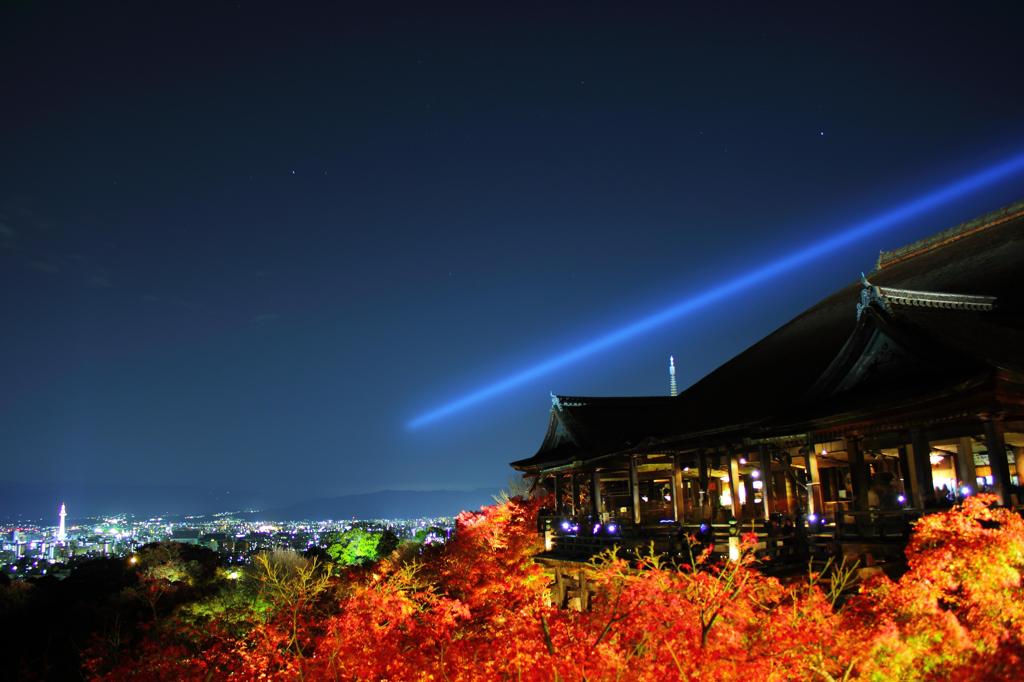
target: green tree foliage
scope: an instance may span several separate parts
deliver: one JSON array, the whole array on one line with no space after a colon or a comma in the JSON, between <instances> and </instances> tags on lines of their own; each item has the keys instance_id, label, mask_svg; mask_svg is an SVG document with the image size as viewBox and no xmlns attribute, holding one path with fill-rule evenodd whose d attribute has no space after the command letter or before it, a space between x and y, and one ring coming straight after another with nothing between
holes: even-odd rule
<instances>
[{"instance_id":1,"label":"green tree foliage","mask_svg":"<svg viewBox=\"0 0 1024 682\"><path fill-rule=\"evenodd\" d=\"M206 592L215 575L219 561L217 555L208 548L174 542L158 542L143 546L129 561L135 570L138 581L136 587L127 589L149 607L153 620L158 618L160 606L167 601L180 602Z\"/></svg>"},{"instance_id":2,"label":"green tree foliage","mask_svg":"<svg viewBox=\"0 0 1024 682\"><path fill-rule=\"evenodd\" d=\"M327 547L327 553L335 563L347 566L354 566L367 565L387 556L396 549L399 543L396 535L390 531L385 531L381 533L370 532L359 528L353 528L343 533Z\"/></svg>"},{"instance_id":3,"label":"green tree foliage","mask_svg":"<svg viewBox=\"0 0 1024 682\"><path fill-rule=\"evenodd\" d=\"M383 559L392 554L400 546L400 540L395 533L389 530L385 530L381 535L377 549L379 558Z\"/></svg>"}]
</instances>

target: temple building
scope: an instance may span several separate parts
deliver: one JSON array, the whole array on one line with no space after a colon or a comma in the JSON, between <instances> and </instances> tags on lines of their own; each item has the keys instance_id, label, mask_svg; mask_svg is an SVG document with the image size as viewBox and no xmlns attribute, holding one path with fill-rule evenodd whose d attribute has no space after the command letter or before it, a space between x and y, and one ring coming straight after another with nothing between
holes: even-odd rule
<instances>
[{"instance_id":1,"label":"temple building","mask_svg":"<svg viewBox=\"0 0 1024 682\"><path fill-rule=\"evenodd\" d=\"M729 524L753 527L769 549L786 546L785 534L822 539L853 553L885 554L885 546L901 547L913 518L980 491L993 491L1004 505L1017 505L1024 466L1024 201L901 248L881 253L875 269L815 305L674 397L553 397L547 431L538 452L511 465L555 496L548 534L551 555L586 557L605 544L654 540L669 548L687 533L717 528L720 542Z\"/></svg>"}]
</instances>

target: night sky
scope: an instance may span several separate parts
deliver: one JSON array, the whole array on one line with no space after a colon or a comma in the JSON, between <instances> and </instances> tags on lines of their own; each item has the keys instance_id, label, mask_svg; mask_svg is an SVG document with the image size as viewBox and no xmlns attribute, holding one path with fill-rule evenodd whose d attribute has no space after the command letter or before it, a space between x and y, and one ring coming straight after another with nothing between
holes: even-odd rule
<instances>
[{"instance_id":1,"label":"night sky","mask_svg":"<svg viewBox=\"0 0 1024 682\"><path fill-rule=\"evenodd\" d=\"M90 486L188 485L254 496L268 504L383 489L500 488L512 474L507 462L532 455L545 433L550 391L564 394L667 395L667 358L675 353L683 388L820 299L871 269L879 248L892 248L1024 197L1024 177L1001 183L658 330L417 430L406 425L421 413L946 183L1024 150L1022 4L889 3L544 3L410 4L5 2L0 11L0 482L10 486L51 486L67 496Z\"/></svg>"}]
</instances>

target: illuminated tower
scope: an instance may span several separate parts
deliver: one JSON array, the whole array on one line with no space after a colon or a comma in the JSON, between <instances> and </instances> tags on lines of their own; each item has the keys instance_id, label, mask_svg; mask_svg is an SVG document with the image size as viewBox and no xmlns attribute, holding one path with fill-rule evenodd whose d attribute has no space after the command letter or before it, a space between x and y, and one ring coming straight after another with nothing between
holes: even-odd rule
<instances>
[{"instance_id":1,"label":"illuminated tower","mask_svg":"<svg viewBox=\"0 0 1024 682\"><path fill-rule=\"evenodd\" d=\"M57 535L57 540L60 544L66 542L66 515L67 517L66 506L62 502L59 514L59 525Z\"/></svg>"},{"instance_id":2,"label":"illuminated tower","mask_svg":"<svg viewBox=\"0 0 1024 682\"><path fill-rule=\"evenodd\" d=\"M669 370L670 384L670 395L674 397L677 396L677 392L676 373L674 361L674 356L670 356Z\"/></svg>"}]
</instances>

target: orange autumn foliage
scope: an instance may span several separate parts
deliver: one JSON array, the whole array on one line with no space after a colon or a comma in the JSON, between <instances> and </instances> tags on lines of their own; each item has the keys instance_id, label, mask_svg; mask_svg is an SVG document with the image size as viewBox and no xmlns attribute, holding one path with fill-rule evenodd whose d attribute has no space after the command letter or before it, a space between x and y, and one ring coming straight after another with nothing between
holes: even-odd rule
<instances>
[{"instance_id":1,"label":"orange autumn foliage","mask_svg":"<svg viewBox=\"0 0 1024 682\"><path fill-rule=\"evenodd\" d=\"M550 604L547 575L531 558L540 550L535 518L542 501L515 499L458 517L454 538L444 547L426 549L414 560L388 559L336 582L329 604L308 608L297 628L303 645L295 647L295 619L268 617L234 637L213 623L199 632L153 634L115 665L94 668L98 676L113 679L562 680L667 680L1014 679L1022 659L1024 521L1012 512L991 507L993 500L979 495L957 509L928 516L918 524L907 552L909 569L898 581L876 578L847 601L816 576L784 584L757 571L749 537L741 562L717 563L707 552L677 567L648 552L627 559L610 552L598 557L589 568L594 594L589 611L562 610Z\"/></svg>"},{"instance_id":2,"label":"orange autumn foliage","mask_svg":"<svg viewBox=\"0 0 1024 682\"><path fill-rule=\"evenodd\" d=\"M1019 679L1022 645L1024 641L1024 590L1021 577L1024 570L1024 520L1015 512L995 506L996 498L990 494L968 498L959 508L926 516L917 523L907 551L909 569L896 583L882 578L865 587L861 596L849 611L877 631L862 670L882 679L975 679L982 680Z\"/></svg>"}]
</instances>

